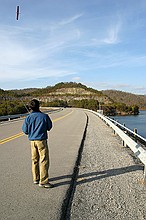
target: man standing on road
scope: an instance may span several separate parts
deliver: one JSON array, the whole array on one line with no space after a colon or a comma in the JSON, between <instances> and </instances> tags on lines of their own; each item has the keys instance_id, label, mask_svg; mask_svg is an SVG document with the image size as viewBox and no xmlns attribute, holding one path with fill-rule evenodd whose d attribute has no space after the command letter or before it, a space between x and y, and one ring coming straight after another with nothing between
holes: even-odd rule
<instances>
[{"instance_id":1,"label":"man standing on road","mask_svg":"<svg viewBox=\"0 0 146 220\"><path fill-rule=\"evenodd\" d=\"M42 113L39 109L39 101L35 99L34 99L30 102L30 106L31 112L26 118L23 124L22 129L25 134L29 136L28 137L31 142L32 163L32 169L33 181L35 184L39 184L40 187L48 188L52 188L54 185L50 184L48 179L49 177L48 173L49 165L49 153L47 141L48 137L47 131L50 131L52 127L52 122L50 118L47 114Z\"/></svg>"}]
</instances>

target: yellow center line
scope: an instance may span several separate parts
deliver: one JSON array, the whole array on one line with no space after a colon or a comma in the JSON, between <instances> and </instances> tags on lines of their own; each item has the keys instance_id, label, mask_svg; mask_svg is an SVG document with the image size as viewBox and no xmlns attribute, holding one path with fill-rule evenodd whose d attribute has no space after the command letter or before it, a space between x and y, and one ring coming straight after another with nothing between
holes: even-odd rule
<instances>
[{"instance_id":1,"label":"yellow center line","mask_svg":"<svg viewBox=\"0 0 146 220\"><path fill-rule=\"evenodd\" d=\"M65 115L60 117L53 120L53 122L55 122L64 118L73 113L73 109L71 112Z\"/></svg>"},{"instance_id":2,"label":"yellow center line","mask_svg":"<svg viewBox=\"0 0 146 220\"><path fill-rule=\"evenodd\" d=\"M0 140L0 145L10 141L14 139L18 138L24 135L24 133L22 132L17 134L16 134L10 137L6 138L2 140ZM54 122L55 122L64 118L71 114L73 111L72 109L72 111L64 116L57 118L51 121Z\"/></svg>"},{"instance_id":3,"label":"yellow center line","mask_svg":"<svg viewBox=\"0 0 146 220\"><path fill-rule=\"evenodd\" d=\"M0 140L0 144L3 144L12 140L20 137L24 135L24 133L22 132L20 133L19 133L10 137L6 138L2 140Z\"/></svg>"}]
</instances>

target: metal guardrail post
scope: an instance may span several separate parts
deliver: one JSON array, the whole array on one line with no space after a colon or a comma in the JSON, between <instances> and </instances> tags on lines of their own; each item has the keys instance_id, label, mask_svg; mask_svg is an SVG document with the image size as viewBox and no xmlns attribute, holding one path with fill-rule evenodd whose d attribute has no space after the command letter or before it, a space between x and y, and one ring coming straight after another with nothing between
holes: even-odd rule
<instances>
[{"instance_id":1,"label":"metal guardrail post","mask_svg":"<svg viewBox=\"0 0 146 220\"><path fill-rule=\"evenodd\" d=\"M138 129L134 128L134 134L135 132L134 139L135 137L135 142L137 142L137 136L136 138L137 130Z\"/></svg>"},{"instance_id":2,"label":"metal guardrail post","mask_svg":"<svg viewBox=\"0 0 146 220\"><path fill-rule=\"evenodd\" d=\"M125 143L123 139L122 144L124 147L125 145Z\"/></svg>"},{"instance_id":3,"label":"metal guardrail post","mask_svg":"<svg viewBox=\"0 0 146 220\"><path fill-rule=\"evenodd\" d=\"M144 184L146 184L146 164L144 167Z\"/></svg>"}]
</instances>

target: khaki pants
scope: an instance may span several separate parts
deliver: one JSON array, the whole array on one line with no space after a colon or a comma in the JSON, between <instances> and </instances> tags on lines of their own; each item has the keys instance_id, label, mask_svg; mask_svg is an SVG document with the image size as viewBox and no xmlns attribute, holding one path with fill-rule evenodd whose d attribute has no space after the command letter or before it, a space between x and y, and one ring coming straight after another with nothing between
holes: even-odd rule
<instances>
[{"instance_id":1,"label":"khaki pants","mask_svg":"<svg viewBox=\"0 0 146 220\"><path fill-rule=\"evenodd\" d=\"M49 152L47 142L47 140L40 140L42 141L37 140L35 141L31 141L31 145L32 161L32 169L33 181L35 181L40 180L38 181L42 184L44 184L48 182L48 178L49 160Z\"/></svg>"}]
</instances>

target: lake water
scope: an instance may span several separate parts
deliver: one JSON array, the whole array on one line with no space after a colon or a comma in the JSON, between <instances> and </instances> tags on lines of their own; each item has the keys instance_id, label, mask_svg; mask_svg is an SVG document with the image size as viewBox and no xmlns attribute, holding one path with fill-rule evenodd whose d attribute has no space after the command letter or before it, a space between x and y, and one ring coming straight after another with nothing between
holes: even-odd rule
<instances>
[{"instance_id":1,"label":"lake water","mask_svg":"<svg viewBox=\"0 0 146 220\"><path fill-rule=\"evenodd\" d=\"M133 131L135 127L136 129L137 127L137 133L143 137L146 138L146 111L140 111L139 115L133 116L134 115L128 116L116 116L111 118L114 118L114 120L118 120L119 123L124 124L125 124L125 126Z\"/></svg>"}]
</instances>

